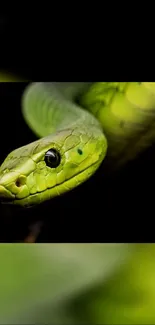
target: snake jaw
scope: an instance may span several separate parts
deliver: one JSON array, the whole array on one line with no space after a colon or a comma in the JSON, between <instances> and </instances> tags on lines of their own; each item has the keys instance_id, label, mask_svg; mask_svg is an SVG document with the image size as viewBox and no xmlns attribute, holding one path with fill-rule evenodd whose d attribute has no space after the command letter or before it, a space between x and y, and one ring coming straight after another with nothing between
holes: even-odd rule
<instances>
[{"instance_id":1,"label":"snake jaw","mask_svg":"<svg viewBox=\"0 0 155 325\"><path fill-rule=\"evenodd\" d=\"M67 192L80 185L84 182L91 177L99 166L99 163L97 162L85 169L83 171L67 180L59 184L57 184L51 188L47 188L47 189L40 192L37 192L33 194L31 194L27 197L21 197L23 198L15 197L13 200L7 203L18 205L26 207L36 205L55 197L56 196L61 195Z\"/></svg>"},{"instance_id":2,"label":"snake jaw","mask_svg":"<svg viewBox=\"0 0 155 325\"><path fill-rule=\"evenodd\" d=\"M11 193L8 189L1 185L0 186L0 197L7 200L8 198L8 200L13 199L15 198L15 194Z\"/></svg>"}]
</instances>

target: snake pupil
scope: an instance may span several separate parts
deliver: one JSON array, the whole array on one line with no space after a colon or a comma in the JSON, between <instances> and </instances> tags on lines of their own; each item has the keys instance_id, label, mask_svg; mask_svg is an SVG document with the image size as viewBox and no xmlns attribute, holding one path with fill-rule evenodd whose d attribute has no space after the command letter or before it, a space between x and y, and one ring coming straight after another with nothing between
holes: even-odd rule
<instances>
[{"instance_id":1,"label":"snake pupil","mask_svg":"<svg viewBox=\"0 0 155 325\"><path fill-rule=\"evenodd\" d=\"M83 152L79 147L78 150L77 150L80 155L84 154L83 153Z\"/></svg>"},{"instance_id":2,"label":"snake pupil","mask_svg":"<svg viewBox=\"0 0 155 325\"><path fill-rule=\"evenodd\" d=\"M45 153L45 157L44 159L47 166L51 168L55 168L59 166L61 158L59 152L55 149L51 149L49 150Z\"/></svg>"}]
</instances>

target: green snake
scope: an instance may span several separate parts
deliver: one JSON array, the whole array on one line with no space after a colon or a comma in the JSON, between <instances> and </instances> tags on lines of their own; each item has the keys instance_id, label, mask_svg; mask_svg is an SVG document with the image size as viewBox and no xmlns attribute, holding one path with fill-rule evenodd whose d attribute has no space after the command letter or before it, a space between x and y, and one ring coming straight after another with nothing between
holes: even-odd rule
<instances>
[{"instance_id":1,"label":"green snake","mask_svg":"<svg viewBox=\"0 0 155 325\"><path fill-rule=\"evenodd\" d=\"M83 183L93 175L104 160L103 169L105 173L107 167L116 169L135 156L151 144L155 138L154 125L155 127L155 83L135 82L110 82L88 83L81 82L69 83L42 83L36 82L28 85L25 90L22 99L22 110L23 116L26 122L39 139L9 153L0 168L0 197L3 203L27 206L38 204L69 191Z\"/></svg>"}]
</instances>

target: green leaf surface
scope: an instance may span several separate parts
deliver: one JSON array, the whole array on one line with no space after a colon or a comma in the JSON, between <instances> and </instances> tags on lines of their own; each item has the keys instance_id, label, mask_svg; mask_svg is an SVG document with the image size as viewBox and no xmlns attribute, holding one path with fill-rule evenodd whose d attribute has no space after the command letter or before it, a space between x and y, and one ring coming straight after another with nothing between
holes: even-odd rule
<instances>
[{"instance_id":1,"label":"green leaf surface","mask_svg":"<svg viewBox=\"0 0 155 325\"><path fill-rule=\"evenodd\" d=\"M21 324L40 323L41 318L42 323L54 321L58 323L62 323L72 320L72 313L65 309L65 305L72 298L102 282L106 281L128 258L130 251L132 251L132 245L122 244L1 244L0 249L1 268L0 269L0 324L10 323ZM77 317L73 317L75 321Z\"/></svg>"}]
</instances>

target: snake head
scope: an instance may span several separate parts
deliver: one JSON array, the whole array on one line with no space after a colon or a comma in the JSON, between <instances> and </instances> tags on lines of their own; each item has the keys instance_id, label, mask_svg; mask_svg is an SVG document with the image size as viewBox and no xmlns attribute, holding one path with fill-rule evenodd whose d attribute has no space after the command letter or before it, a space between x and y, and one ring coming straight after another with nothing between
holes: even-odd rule
<instances>
[{"instance_id":1,"label":"snake head","mask_svg":"<svg viewBox=\"0 0 155 325\"><path fill-rule=\"evenodd\" d=\"M102 132L93 132L93 128L88 132L82 129L77 129L67 129L59 131L52 135L45 137L13 151L5 159L0 168L0 199L5 203L27 206L37 204L50 199L55 196L62 194L72 189L88 179L96 170L101 163L106 153L107 147L107 142Z\"/></svg>"}]
</instances>

